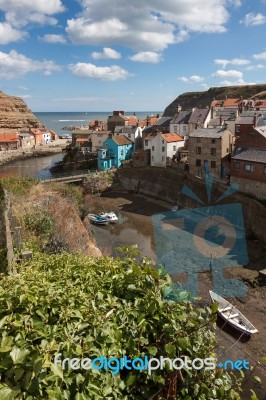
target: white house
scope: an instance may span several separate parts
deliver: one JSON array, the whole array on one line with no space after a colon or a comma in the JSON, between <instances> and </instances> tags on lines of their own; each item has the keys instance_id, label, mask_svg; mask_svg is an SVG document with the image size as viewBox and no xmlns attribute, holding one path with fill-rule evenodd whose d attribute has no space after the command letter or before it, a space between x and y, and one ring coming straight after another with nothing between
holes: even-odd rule
<instances>
[{"instance_id":1,"label":"white house","mask_svg":"<svg viewBox=\"0 0 266 400\"><path fill-rule=\"evenodd\" d=\"M150 150L151 158L151 166L166 167L170 162L176 154L178 149L179 148L184 146L184 140L181 136L176 133L167 133L155 132L157 133L152 133L145 137L144 142L144 150Z\"/></svg>"},{"instance_id":2,"label":"white house","mask_svg":"<svg viewBox=\"0 0 266 400\"><path fill-rule=\"evenodd\" d=\"M178 112L173 118L170 123L170 132L172 133L176 132L181 136L187 136L196 129L201 128L206 128L208 123L211 118L211 110L208 108L199 109L201 108L194 108L191 110Z\"/></svg>"},{"instance_id":3,"label":"white house","mask_svg":"<svg viewBox=\"0 0 266 400\"><path fill-rule=\"evenodd\" d=\"M142 137L142 128L138 126L131 126L127 125L129 126L116 126L114 132L114 136L123 135L134 142L137 137Z\"/></svg>"}]
</instances>

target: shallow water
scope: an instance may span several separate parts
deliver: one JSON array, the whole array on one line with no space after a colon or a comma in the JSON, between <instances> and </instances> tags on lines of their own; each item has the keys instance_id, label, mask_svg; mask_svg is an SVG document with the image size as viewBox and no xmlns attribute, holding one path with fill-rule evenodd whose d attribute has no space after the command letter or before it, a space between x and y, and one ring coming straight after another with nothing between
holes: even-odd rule
<instances>
[{"instance_id":1,"label":"shallow water","mask_svg":"<svg viewBox=\"0 0 266 400\"><path fill-rule=\"evenodd\" d=\"M15 176L19 177L40 178L48 178L52 176L50 169L53 166L58 162L62 160L63 156L62 153L49 156L37 157L32 158L23 160L18 160L8 164L0 166L0 178L7 177Z\"/></svg>"}]
</instances>

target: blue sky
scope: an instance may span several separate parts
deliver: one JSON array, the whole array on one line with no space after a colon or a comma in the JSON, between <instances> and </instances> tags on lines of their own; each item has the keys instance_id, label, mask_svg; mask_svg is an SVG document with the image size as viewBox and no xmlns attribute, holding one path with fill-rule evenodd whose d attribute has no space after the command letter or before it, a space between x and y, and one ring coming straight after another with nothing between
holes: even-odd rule
<instances>
[{"instance_id":1,"label":"blue sky","mask_svg":"<svg viewBox=\"0 0 266 400\"><path fill-rule=\"evenodd\" d=\"M22 97L33 111L110 111L116 109L131 111L161 111L182 92L205 90L212 86L222 86L240 84L266 83L266 0L163 0L0 0L0 90L8 94Z\"/></svg>"}]
</instances>

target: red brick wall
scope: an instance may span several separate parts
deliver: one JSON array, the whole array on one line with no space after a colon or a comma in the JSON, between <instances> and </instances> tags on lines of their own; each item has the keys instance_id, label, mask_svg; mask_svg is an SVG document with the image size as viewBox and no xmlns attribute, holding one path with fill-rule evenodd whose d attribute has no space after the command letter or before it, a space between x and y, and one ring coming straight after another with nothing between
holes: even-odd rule
<instances>
[{"instance_id":1,"label":"red brick wall","mask_svg":"<svg viewBox=\"0 0 266 400\"><path fill-rule=\"evenodd\" d=\"M244 161L236 160L234 161L232 158L231 163L231 176L233 177L237 177L247 179L253 181L257 181L266 183L266 175L264 172L264 168L266 164L264 164L248 161ZM246 164L250 164L254 166L254 170L253 172L249 172L244 170L244 165ZM240 164L240 169L236 169L234 166L234 162L237 162Z\"/></svg>"},{"instance_id":2,"label":"red brick wall","mask_svg":"<svg viewBox=\"0 0 266 400\"><path fill-rule=\"evenodd\" d=\"M265 138L251 127L249 125L249 129L247 128L245 132L237 133L236 134L237 138L236 139L236 147L247 148L249 148L266 149L266 138ZM243 125L243 127L248 127L247 125Z\"/></svg>"}]
</instances>

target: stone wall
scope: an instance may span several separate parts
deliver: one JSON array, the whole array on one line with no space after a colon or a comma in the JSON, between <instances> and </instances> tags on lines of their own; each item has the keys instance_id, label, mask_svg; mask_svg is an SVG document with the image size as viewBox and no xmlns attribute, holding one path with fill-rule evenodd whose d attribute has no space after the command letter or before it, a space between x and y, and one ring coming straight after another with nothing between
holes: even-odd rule
<instances>
[{"instance_id":1,"label":"stone wall","mask_svg":"<svg viewBox=\"0 0 266 400\"><path fill-rule=\"evenodd\" d=\"M117 175L121 185L128 190L166 201L172 204L176 201L182 207L188 208L203 207L208 205L208 202L205 183L203 179L195 177L185 172L172 168L163 168L150 167L146 168L130 168L118 170ZM247 235L253 234L260 240L266 243L266 208L261 203L242 194L236 193L219 202L218 204L242 203L245 227ZM214 183L210 204L215 204L215 200L219 198L228 188L223 184L219 182ZM204 205L202 205L181 193L183 185L187 185L203 201Z\"/></svg>"}]
</instances>

